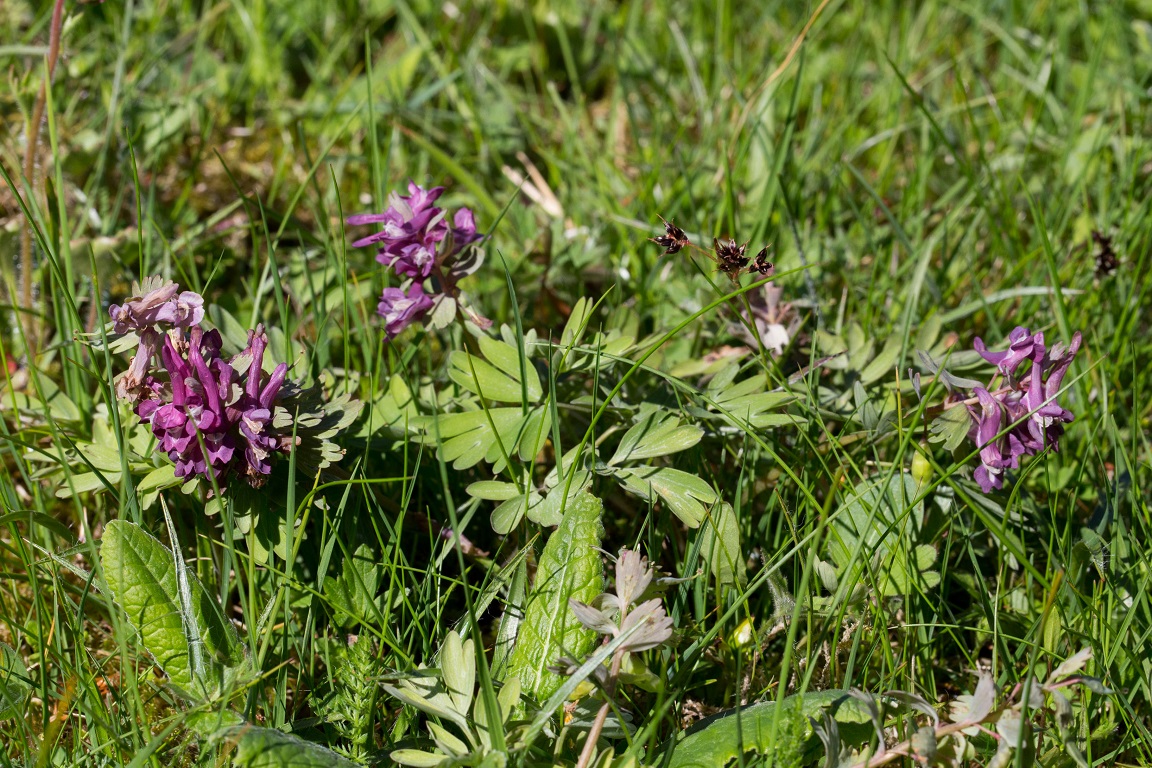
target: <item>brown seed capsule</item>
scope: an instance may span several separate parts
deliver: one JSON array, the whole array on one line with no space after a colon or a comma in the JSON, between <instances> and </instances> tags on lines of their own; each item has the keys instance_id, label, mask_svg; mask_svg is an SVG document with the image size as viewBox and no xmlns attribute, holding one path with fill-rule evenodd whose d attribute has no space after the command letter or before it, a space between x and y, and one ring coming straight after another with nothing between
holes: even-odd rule
<instances>
[{"instance_id":1,"label":"brown seed capsule","mask_svg":"<svg viewBox=\"0 0 1152 768\"><path fill-rule=\"evenodd\" d=\"M685 232L674 224L660 217L664 225L666 231L665 235L649 239L665 249L664 255L669 255L677 253L690 243Z\"/></svg>"}]
</instances>

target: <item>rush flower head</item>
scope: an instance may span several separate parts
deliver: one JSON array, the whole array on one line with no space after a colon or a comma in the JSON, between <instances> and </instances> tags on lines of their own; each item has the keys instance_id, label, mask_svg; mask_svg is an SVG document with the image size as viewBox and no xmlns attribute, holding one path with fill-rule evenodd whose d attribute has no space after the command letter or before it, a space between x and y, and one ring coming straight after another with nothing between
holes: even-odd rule
<instances>
[{"instance_id":1,"label":"rush flower head","mask_svg":"<svg viewBox=\"0 0 1152 768\"><path fill-rule=\"evenodd\" d=\"M1042 332L1033 334L1027 328L1017 327L1009 335L1009 348L1001 352L990 352L979 338L974 341L974 348L984 359L998 367L988 388L973 387L974 397L965 402L972 420L968 435L979 449L981 464L973 475L985 493L1003 487L1004 469L1019 467L1021 457L1035 455L1049 447L1056 451L1065 425L1074 421L1074 415L1056 402L1063 379L1082 342L1082 335L1076 331L1069 346L1058 345L1046 349ZM1027 361L1030 367L1021 372L1021 366ZM1000 386L992 387L999 380Z\"/></svg>"},{"instance_id":2,"label":"rush flower head","mask_svg":"<svg viewBox=\"0 0 1152 768\"><path fill-rule=\"evenodd\" d=\"M738 245L735 240L731 238L727 240L714 239L714 252L719 269L734 278L747 267L749 260L746 254L747 244Z\"/></svg>"},{"instance_id":3,"label":"rush flower head","mask_svg":"<svg viewBox=\"0 0 1152 768\"><path fill-rule=\"evenodd\" d=\"M384 319L386 333L389 339L393 339L412 323L420 321L434 305L433 299L426 295L420 283L413 283L406 292L399 288L391 287L384 289L376 312Z\"/></svg>"},{"instance_id":4,"label":"rush flower head","mask_svg":"<svg viewBox=\"0 0 1152 768\"><path fill-rule=\"evenodd\" d=\"M769 247L766 247L757 253L749 269L762 275L767 275L773 271L774 267L773 263L767 259Z\"/></svg>"},{"instance_id":5,"label":"rush flower head","mask_svg":"<svg viewBox=\"0 0 1152 768\"><path fill-rule=\"evenodd\" d=\"M689 245L689 240L684 230L680 228L673 223L660 217L665 229L665 235L650 238L650 241L655 243L664 249L664 255L671 255L679 252L685 247Z\"/></svg>"}]
</instances>

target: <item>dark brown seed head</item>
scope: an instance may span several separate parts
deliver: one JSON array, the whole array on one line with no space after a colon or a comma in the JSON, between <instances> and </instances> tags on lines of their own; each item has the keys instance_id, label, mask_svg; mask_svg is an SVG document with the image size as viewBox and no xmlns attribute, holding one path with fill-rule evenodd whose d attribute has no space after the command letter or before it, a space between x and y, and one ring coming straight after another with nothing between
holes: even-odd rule
<instances>
[{"instance_id":1,"label":"dark brown seed head","mask_svg":"<svg viewBox=\"0 0 1152 768\"><path fill-rule=\"evenodd\" d=\"M1112 237L1105 235L1099 231L1095 230L1090 234L1097 247L1097 251L1095 257L1096 273L1097 278L1107 277L1113 274L1120 265L1119 259L1114 250Z\"/></svg>"},{"instance_id":2,"label":"dark brown seed head","mask_svg":"<svg viewBox=\"0 0 1152 768\"><path fill-rule=\"evenodd\" d=\"M748 258L746 254L747 243L738 245L734 239L729 239L725 241L714 239L714 250L719 268L723 272L733 275L743 270L748 264Z\"/></svg>"},{"instance_id":3,"label":"dark brown seed head","mask_svg":"<svg viewBox=\"0 0 1152 768\"><path fill-rule=\"evenodd\" d=\"M685 232L673 223L661 218L666 231L665 235L649 239L665 249L664 255L669 255L677 253L690 243Z\"/></svg>"},{"instance_id":4,"label":"dark brown seed head","mask_svg":"<svg viewBox=\"0 0 1152 768\"><path fill-rule=\"evenodd\" d=\"M750 271L757 272L762 275L766 275L773 271L774 265L767 257L768 253L768 247L765 247L756 255L750 267Z\"/></svg>"}]
</instances>

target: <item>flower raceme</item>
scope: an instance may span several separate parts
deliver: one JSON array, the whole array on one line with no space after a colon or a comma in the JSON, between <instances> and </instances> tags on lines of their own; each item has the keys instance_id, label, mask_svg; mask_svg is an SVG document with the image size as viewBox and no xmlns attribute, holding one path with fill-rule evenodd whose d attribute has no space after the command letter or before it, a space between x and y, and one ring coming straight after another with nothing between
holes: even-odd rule
<instances>
[{"instance_id":1,"label":"flower raceme","mask_svg":"<svg viewBox=\"0 0 1152 768\"><path fill-rule=\"evenodd\" d=\"M434 204L443 192L443 187L423 188L409 181L407 197L394 193L389 197L389 206L383 213L353 215L346 222L353 226L372 224L381 225L381 231L353 242L353 247L378 246L377 261L390 268L404 280L400 288L386 288L378 305L378 314L385 319L385 333L391 341L411 324L421 321L442 296L456 298L456 280L478 267L478 262L462 270L453 264L468 247L483 238L478 232L472 211L466 208L456 211L449 225L447 212ZM432 296L424 291L424 280L430 280L434 285Z\"/></svg>"},{"instance_id":2,"label":"flower raceme","mask_svg":"<svg viewBox=\"0 0 1152 768\"><path fill-rule=\"evenodd\" d=\"M187 342L178 349L171 336L165 337L162 353L163 365L169 375L169 389L154 387L157 397L144 399L137 404L136 414L150 426L162 449L176 465L176 477L203 476L221 481L233 470L255 487L261 486L272 469L268 458L275 452L289 448L291 439L276 435L271 428L274 403L286 376L288 365L280 363L265 381L262 365L267 339L262 327L249 332L249 345L242 353L227 361L220 354L221 342L219 331L192 327Z\"/></svg>"},{"instance_id":3,"label":"flower raceme","mask_svg":"<svg viewBox=\"0 0 1152 768\"><path fill-rule=\"evenodd\" d=\"M974 398L965 402L972 419L969 436L980 450L981 464L973 475L985 493L1002 488L1004 469L1018 468L1022 456L1035 455L1049 447L1056 451L1065 426L1074 420L1073 414L1056 402L1062 382L1082 342L1081 333L1075 332L1069 345L1056 344L1049 348L1045 345L1043 332L1031 333L1026 327L1017 327L1009 334L1009 349L999 352L989 351L981 339L975 338L974 348L986 360L998 367L988 387L973 387ZM1030 364L1026 370L1020 371L1026 360Z\"/></svg>"},{"instance_id":4,"label":"flower raceme","mask_svg":"<svg viewBox=\"0 0 1152 768\"><path fill-rule=\"evenodd\" d=\"M221 353L222 341L219 331L200 328L204 315L202 296L159 278L148 278L133 298L108 310L116 333L136 333L138 346L129 370L117 380L117 396L131 402L139 418L150 427L161 448L175 464L175 476L188 479L202 477L223 485L230 475L239 475L255 488L263 485L271 471L271 456L278 452L288 452L292 446L291 429L286 432L274 425L275 410L286 381L288 366L282 362L267 374L263 368L268 339L262 326L248 332L247 347L227 360Z\"/></svg>"}]
</instances>

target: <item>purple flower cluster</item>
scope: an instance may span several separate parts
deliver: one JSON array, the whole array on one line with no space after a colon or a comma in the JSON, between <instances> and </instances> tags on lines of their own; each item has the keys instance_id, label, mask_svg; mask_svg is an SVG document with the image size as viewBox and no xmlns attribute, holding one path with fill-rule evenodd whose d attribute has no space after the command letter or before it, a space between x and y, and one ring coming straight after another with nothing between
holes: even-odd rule
<instances>
[{"instance_id":1,"label":"purple flower cluster","mask_svg":"<svg viewBox=\"0 0 1152 768\"><path fill-rule=\"evenodd\" d=\"M254 487L262 486L271 471L270 456L290 449L292 437L278 434L272 423L275 405L289 367L281 362L269 376L262 369L268 340L262 326L248 332L247 348L228 360L221 355L222 340L218 330L204 331L199 324L204 315L203 298L192 292L180 293L178 285L154 279L146 282L144 295L109 309L116 333L136 332L139 342L130 370L117 382L117 395L132 402L139 418L150 426L160 447L175 464L175 475L182 478L205 477L222 486L230 474L238 474ZM159 367L151 367L158 357Z\"/></svg>"},{"instance_id":2,"label":"purple flower cluster","mask_svg":"<svg viewBox=\"0 0 1152 768\"><path fill-rule=\"evenodd\" d=\"M973 422L968 435L980 449L981 466L973 474L984 492L1002 488L1004 469L1018 467L1023 456L1036 454L1048 447L1056 450L1065 425L1073 421L1074 415L1055 401L1071 362L1081 345L1082 335L1076 331L1069 345L1056 344L1050 348L1045 347L1043 333L1032 334L1027 328L1017 327L1009 335L1009 349L999 352L989 351L981 339L975 338L974 347L983 358L998 368L988 388L973 387L974 400L966 401ZM1025 371L1019 370L1026 360L1031 363Z\"/></svg>"},{"instance_id":3,"label":"purple flower cluster","mask_svg":"<svg viewBox=\"0 0 1152 768\"><path fill-rule=\"evenodd\" d=\"M401 287L385 289L378 306L378 314L385 319L385 331L389 339L393 339L408 326L423 319L442 295L455 296L455 280L467 273L448 268L449 263L482 237L477 231L473 212L466 208L456 211L449 225L446 211L434 205L443 192L443 187L423 188L409 181L407 197L394 193L390 196L389 206L383 213L355 215L348 218L348 225L382 224L379 232L352 242L354 247L378 245L377 260L405 279ZM434 286L431 295L425 291L424 280L431 280Z\"/></svg>"},{"instance_id":4,"label":"purple flower cluster","mask_svg":"<svg viewBox=\"0 0 1152 768\"><path fill-rule=\"evenodd\" d=\"M155 277L145 280L143 285L138 287L137 295L127 299L123 305L111 305L109 310L114 332L119 334L136 333L140 342L128 371L116 381L117 397L133 399L141 393L150 361L159 354L165 332L174 329L187 329L200 323L204 317L203 300L200 295L189 291L180 292L178 284Z\"/></svg>"}]
</instances>

